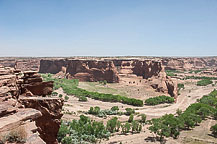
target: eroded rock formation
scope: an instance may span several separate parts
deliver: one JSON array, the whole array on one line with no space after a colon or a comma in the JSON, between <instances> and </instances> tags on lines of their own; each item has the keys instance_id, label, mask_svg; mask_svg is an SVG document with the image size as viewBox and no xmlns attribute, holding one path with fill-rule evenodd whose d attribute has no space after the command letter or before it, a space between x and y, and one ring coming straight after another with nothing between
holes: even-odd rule
<instances>
[{"instance_id":1,"label":"eroded rock formation","mask_svg":"<svg viewBox=\"0 0 217 144\"><path fill-rule=\"evenodd\" d=\"M65 75L67 78L73 78L78 79L81 81L92 81L90 82L97 81L105 80L108 82L118 82L119 80L119 78L117 74L117 71L112 61L107 61L87 60L75 60L61 59L59 60L41 60L40 64L40 68L39 72L41 73L45 73L60 74L61 71L63 73L61 69L65 68Z\"/></svg>"},{"instance_id":2,"label":"eroded rock formation","mask_svg":"<svg viewBox=\"0 0 217 144\"><path fill-rule=\"evenodd\" d=\"M41 60L40 65L40 73L50 73L54 74L58 77L61 78L65 77L71 79L78 79L81 81L101 81L105 80L110 83L115 82L119 82L121 81L130 84L134 84L141 85L143 80L147 83L144 83L153 87L156 91L166 93L164 94L169 94L172 96L177 96L177 83L169 77L167 77L161 62L159 61L148 60L126 59L115 59L93 60L84 60L54 59L44 59L46 60Z\"/></svg>"},{"instance_id":3,"label":"eroded rock formation","mask_svg":"<svg viewBox=\"0 0 217 144\"><path fill-rule=\"evenodd\" d=\"M63 104L63 100L56 98L51 98L36 96L27 97L26 95L22 95L23 90L22 89L24 85L39 83L43 84L43 82L39 82L39 75L34 72L25 72L24 76L20 75L19 71L15 71L11 68L5 68L0 65L0 135L7 135L10 131L14 131L22 127L22 133L26 135L25 140L26 138L26 143L31 144L40 143L40 144L44 143L53 144L57 143L56 139L58 130L60 125L60 120L62 116L61 111ZM28 89L28 87L24 87L31 93L35 93L32 89ZM37 80L31 79L33 75L36 76L37 74ZM49 91L51 87L49 84ZM37 89L40 91L42 89ZM46 84L42 86L46 86Z\"/></svg>"}]
</instances>

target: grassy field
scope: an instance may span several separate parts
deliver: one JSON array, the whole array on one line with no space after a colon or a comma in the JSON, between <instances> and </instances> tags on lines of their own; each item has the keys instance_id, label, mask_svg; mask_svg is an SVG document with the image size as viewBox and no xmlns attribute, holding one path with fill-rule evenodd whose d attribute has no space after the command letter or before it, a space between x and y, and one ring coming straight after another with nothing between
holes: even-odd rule
<instances>
[{"instance_id":1,"label":"grassy field","mask_svg":"<svg viewBox=\"0 0 217 144\"><path fill-rule=\"evenodd\" d=\"M117 95L128 96L128 94L126 92L122 91L119 89L117 89L109 87L110 85L114 85L113 84L109 84L105 85L99 84L99 82L79 82L79 83L78 87L86 90L89 91L93 92L97 92L104 93Z\"/></svg>"}]
</instances>

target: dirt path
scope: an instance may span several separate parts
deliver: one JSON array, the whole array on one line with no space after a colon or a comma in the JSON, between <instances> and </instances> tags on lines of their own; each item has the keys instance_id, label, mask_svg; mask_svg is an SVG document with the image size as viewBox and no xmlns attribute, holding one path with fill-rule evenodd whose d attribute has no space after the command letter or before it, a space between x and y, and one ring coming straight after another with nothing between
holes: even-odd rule
<instances>
[{"instance_id":1,"label":"dirt path","mask_svg":"<svg viewBox=\"0 0 217 144\"><path fill-rule=\"evenodd\" d=\"M203 87L199 87L195 86L193 89L192 86L187 86L181 93L181 95L179 95L176 103L171 105L171 106L160 108L153 107L145 108L145 107L137 111L137 112L146 114L147 116L152 117L157 117L162 116L166 114L175 114L177 109L184 110L191 104L194 103L204 95L205 95L211 92L214 88L214 87L210 85L211 86Z\"/></svg>"}]
</instances>

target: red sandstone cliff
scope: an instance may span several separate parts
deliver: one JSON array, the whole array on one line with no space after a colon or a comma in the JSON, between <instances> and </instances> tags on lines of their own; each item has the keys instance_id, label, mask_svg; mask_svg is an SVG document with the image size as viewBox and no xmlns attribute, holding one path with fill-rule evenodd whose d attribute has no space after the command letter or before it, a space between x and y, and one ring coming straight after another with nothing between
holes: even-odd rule
<instances>
[{"instance_id":1,"label":"red sandstone cliff","mask_svg":"<svg viewBox=\"0 0 217 144\"><path fill-rule=\"evenodd\" d=\"M32 93L36 93L30 89L29 89L28 85L38 87L36 86L42 85L46 87L43 82L35 81L35 79L31 79L35 76L35 78L40 79L39 75L35 72L25 72L24 76L20 75L19 71L15 71L11 68L5 68L0 66L0 135L7 135L10 131L14 131L18 129L23 128L22 133L26 135L25 140L26 138L26 143L42 143L53 144L57 143L57 133L60 126L60 120L62 116L61 111L63 104L63 100L56 98L51 98L36 96L27 97L26 94L27 92ZM40 88L36 91L42 95L48 94L42 89ZM48 88L50 90L51 85L49 85ZM22 87L26 85L28 87Z\"/></svg>"}]
</instances>

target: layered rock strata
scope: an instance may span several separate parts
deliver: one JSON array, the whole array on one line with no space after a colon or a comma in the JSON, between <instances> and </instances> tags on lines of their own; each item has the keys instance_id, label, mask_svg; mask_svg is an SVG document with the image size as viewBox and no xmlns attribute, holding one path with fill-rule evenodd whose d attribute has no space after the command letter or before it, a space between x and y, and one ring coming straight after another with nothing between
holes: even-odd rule
<instances>
[{"instance_id":1,"label":"layered rock strata","mask_svg":"<svg viewBox=\"0 0 217 144\"><path fill-rule=\"evenodd\" d=\"M36 144L34 143L42 144L46 143L51 144L57 143L57 134L60 124L60 120L62 116L61 111L63 104L63 100L55 98L50 98L37 96L33 97L26 97L25 95L21 95L22 93L22 86L25 85L35 83L35 80L28 81L29 75L33 76L37 76L38 80L40 76L35 73L29 72L24 73L24 78L28 77L28 79L18 79L22 77L19 72L20 71L15 71L11 68L5 68L0 65L0 143L6 143L1 136L9 135L11 131L17 131L19 128L23 131L19 131L25 136L26 143L31 144ZM34 93L31 89L28 89L29 92ZM36 80L37 83L44 83L37 80Z\"/></svg>"}]
</instances>

